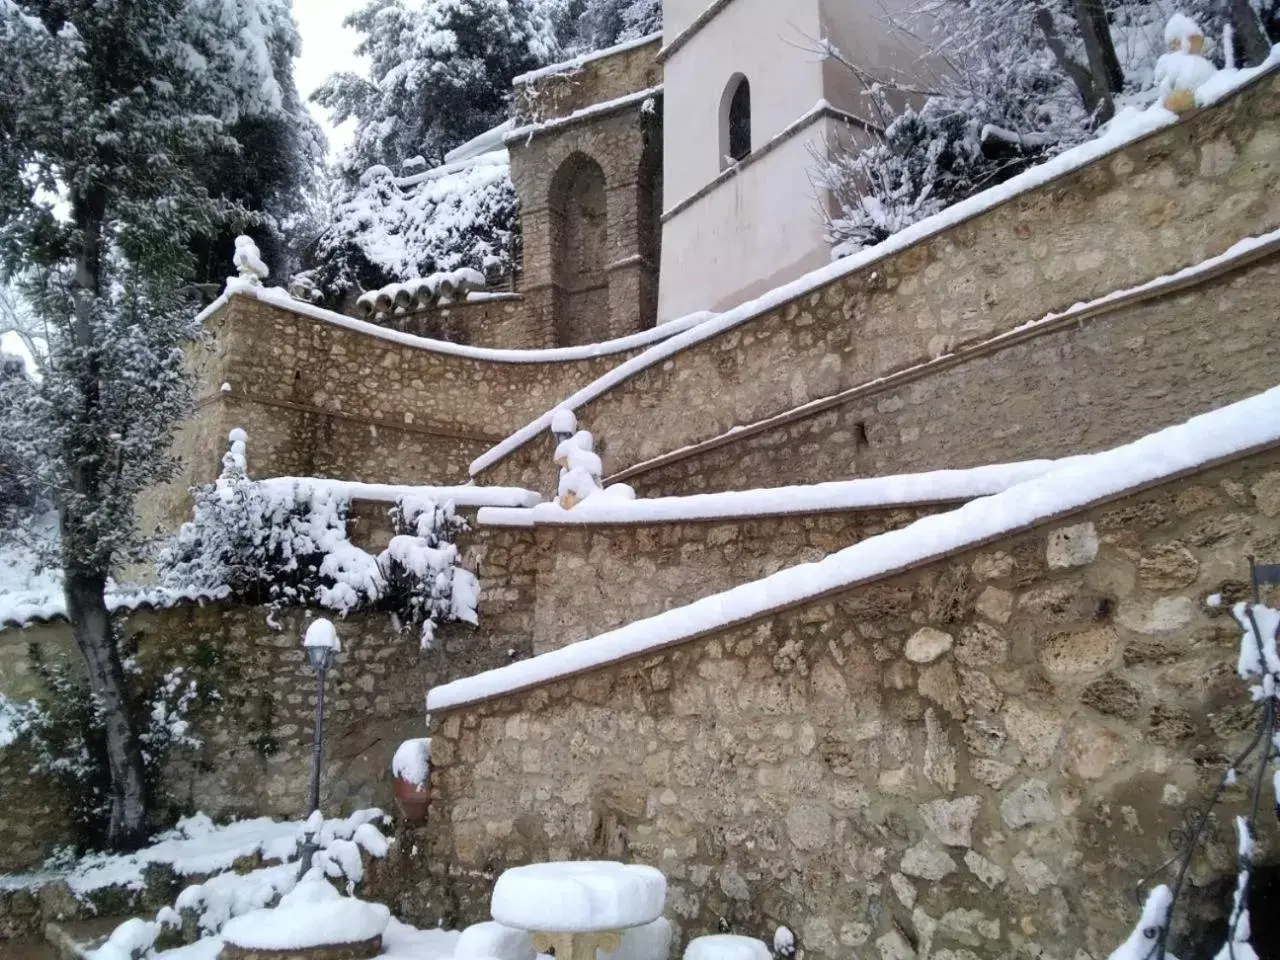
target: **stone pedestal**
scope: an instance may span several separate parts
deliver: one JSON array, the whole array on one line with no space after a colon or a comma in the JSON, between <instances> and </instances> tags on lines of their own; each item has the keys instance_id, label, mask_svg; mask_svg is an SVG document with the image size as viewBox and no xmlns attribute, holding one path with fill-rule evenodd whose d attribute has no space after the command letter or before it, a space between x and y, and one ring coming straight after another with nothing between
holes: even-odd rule
<instances>
[{"instance_id":1,"label":"stone pedestal","mask_svg":"<svg viewBox=\"0 0 1280 960\"><path fill-rule=\"evenodd\" d=\"M577 933L565 932L531 932L530 936L538 953L545 954L553 951L557 960L595 960L597 951L608 953L615 953L621 945L622 935L620 931L602 931Z\"/></svg>"}]
</instances>

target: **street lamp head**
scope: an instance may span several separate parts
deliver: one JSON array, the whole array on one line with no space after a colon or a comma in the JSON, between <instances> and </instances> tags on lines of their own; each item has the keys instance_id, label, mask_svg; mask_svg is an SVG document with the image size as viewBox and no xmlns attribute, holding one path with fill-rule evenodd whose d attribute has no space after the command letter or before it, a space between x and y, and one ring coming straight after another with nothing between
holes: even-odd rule
<instances>
[{"instance_id":1,"label":"street lamp head","mask_svg":"<svg viewBox=\"0 0 1280 960\"><path fill-rule=\"evenodd\" d=\"M573 436L577 430L577 423L576 418L572 411L565 409L558 409L553 413L550 427L558 445Z\"/></svg>"},{"instance_id":2,"label":"street lamp head","mask_svg":"<svg viewBox=\"0 0 1280 960\"><path fill-rule=\"evenodd\" d=\"M328 670L333 664L340 649L340 642L333 624L327 619L321 618L314 621L307 629L303 643L308 660L313 669L320 671Z\"/></svg>"}]
</instances>

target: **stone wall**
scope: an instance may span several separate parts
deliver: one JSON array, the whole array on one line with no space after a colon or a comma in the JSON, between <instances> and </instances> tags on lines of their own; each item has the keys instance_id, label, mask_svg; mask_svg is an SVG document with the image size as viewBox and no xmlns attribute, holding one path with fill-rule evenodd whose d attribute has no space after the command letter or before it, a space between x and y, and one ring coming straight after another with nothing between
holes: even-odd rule
<instances>
[{"instance_id":1,"label":"stone wall","mask_svg":"<svg viewBox=\"0 0 1280 960\"><path fill-rule=\"evenodd\" d=\"M122 621L128 632L139 636L139 660L150 675L183 664L203 690L193 727L206 743L198 752L175 752L167 772L163 815L201 810L216 818L240 816L298 816L305 813L315 702L315 677L305 665L301 642L307 619L298 609L277 614L278 631L267 625L267 609L217 605L187 605L163 610L134 612ZM394 632L387 615L369 613L336 623L344 648L337 667L330 675L326 705L326 750L321 803L332 814L375 805L391 811L390 757L403 739L425 735L424 692L432 685L504 664L529 652L519 638L457 625L442 628L436 650L421 652L416 636ZM0 750L0 871L34 866L57 845L68 841L67 825L58 815L63 804L39 779L29 776L27 759L15 750ZM54 623L0 631L0 664L25 663L28 642L37 642L52 656L79 665L67 624ZM33 696L41 692L30 678L10 671L0 692L10 696ZM25 798L20 804L4 802L16 790Z\"/></svg>"},{"instance_id":2,"label":"stone wall","mask_svg":"<svg viewBox=\"0 0 1280 960\"><path fill-rule=\"evenodd\" d=\"M151 492L143 504L143 528L171 529L189 516L188 488L216 477L229 430L241 426L249 435L249 471L255 477L295 475L423 484L464 483L470 461L488 447L632 354L628 352L575 361L516 363L472 359L401 344L393 340L323 321L248 297L235 296L206 321L204 341L192 349L190 361L200 391L195 417L180 427L174 451L183 468L176 480Z\"/></svg>"},{"instance_id":3,"label":"stone wall","mask_svg":"<svg viewBox=\"0 0 1280 960\"><path fill-rule=\"evenodd\" d=\"M538 122L567 117L577 111L607 103L628 95L660 85L662 81L662 66L654 59L661 46L661 38L655 37L650 43L632 46L618 52L585 60L580 65L540 75L529 81L516 83L514 111L518 124Z\"/></svg>"},{"instance_id":4,"label":"stone wall","mask_svg":"<svg viewBox=\"0 0 1280 960\"><path fill-rule=\"evenodd\" d=\"M521 531L479 526L468 550L468 564L480 573L486 630L491 629L490 604L509 596L518 600L523 619L531 630L533 653L543 653L772 573L785 566L818 559L868 537L900 527L945 507L934 505L770 517L745 517L701 522L539 527Z\"/></svg>"},{"instance_id":5,"label":"stone wall","mask_svg":"<svg viewBox=\"0 0 1280 960\"><path fill-rule=\"evenodd\" d=\"M391 316L378 321L381 325L414 335L453 343L500 349L540 349L555 346L552 328L540 324L519 295L501 295L473 299L429 309Z\"/></svg>"},{"instance_id":6,"label":"stone wall","mask_svg":"<svg viewBox=\"0 0 1280 960\"><path fill-rule=\"evenodd\" d=\"M644 656L493 700L434 714L430 844L417 861L431 878L424 915L481 920L494 877L508 866L547 859L623 857L662 868L670 882L666 911L685 937L715 930L722 917L735 930L768 938L778 923L792 927L809 957L883 956L1105 958L1136 921L1133 886L1170 856L1169 832L1219 778L1254 719L1234 666L1238 632L1227 611L1206 605L1214 592L1232 602L1247 591L1247 555L1280 559L1280 453L1273 449L1043 524L1024 533ZM1192 869L1192 897L1211 890L1224 911L1234 870L1235 839L1224 825ZM1228 825L1247 789L1230 789L1218 821Z\"/></svg>"},{"instance_id":7,"label":"stone wall","mask_svg":"<svg viewBox=\"0 0 1280 960\"><path fill-rule=\"evenodd\" d=\"M595 432L607 463L616 470L854 387L1085 301L1162 276L1222 252L1242 238L1275 229L1280 223L1280 74L1272 71L1227 100L893 254L865 266L804 297L768 311L643 371L584 406L578 419ZM482 481L544 486L551 438L542 436L481 474Z\"/></svg>"},{"instance_id":8,"label":"stone wall","mask_svg":"<svg viewBox=\"0 0 1280 960\"><path fill-rule=\"evenodd\" d=\"M744 431L702 451L686 451L666 462L618 476L647 498L981 465L992 462L1063 456L1105 449L1268 389L1280 381L1280 344L1275 335L1275 305L1280 296L1280 244L1263 257L1203 283L1076 321L1046 325L1041 332L1004 340L924 370L882 382L825 409L811 410L754 432Z\"/></svg>"}]
</instances>

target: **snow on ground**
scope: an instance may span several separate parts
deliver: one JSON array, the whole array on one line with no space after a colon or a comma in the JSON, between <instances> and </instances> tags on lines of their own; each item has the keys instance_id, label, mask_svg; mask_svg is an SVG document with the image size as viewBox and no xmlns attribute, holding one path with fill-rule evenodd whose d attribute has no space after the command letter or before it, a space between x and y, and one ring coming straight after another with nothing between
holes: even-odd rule
<instances>
[{"instance_id":1,"label":"snow on ground","mask_svg":"<svg viewBox=\"0 0 1280 960\"><path fill-rule=\"evenodd\" d=\"M951 206L933 216L921 220L884 241L785 284L713 318L691 326L619 365L557 405L557 409L576 409L646 369L687 348L740 325L768 311L814 291L1050 181L1067 174L1147 134L1177 121L1177 116L1157 103L1143 109L1128 107L1102 128L1098 136L1006 181ZM1280 44L1265 63L1251 69L1222 71L1197 91L1197 103L1208 106L1261 75L1280 67ZM547 428L553 411L548 411L473 461L469 469L473 476L503 459Z\"/></svg>"},{"instance_id":2,"label":"snow on ground","mask_svg":"<svg viewBox=\"0 0 1280 960\"><path fill-rule=\"evenodd\" d=\"M68 871L45 870L29 874L0 876L0 889L30 888L58 879L64 879L75 894L82 896L114 885L138 891L144 887L143 872L149 863L169 864L177 874L186 876L207 875L230 869L235 860L257 854L265 861L283 861L296 856L304 825L303 821L274 821L268 818L257 818L218 825L202 812L178 821L177 826L156 836L152 845L131 854L89 854ZM324 821L319 841L324 846L335 839L351 840L362 827L382 818L382 812L373 808L347 817Z\"/></svg>"},{"instance_id":3,"label":"snow on ground","mask_svg":"<svg viewBox=\"0 0 1280 960\"><path fill-rule=\"evenodd\" d=\"M547 524L613 524L670 522L860 509L967 500L996 493L1067 464L1069 460L1039 460L970 468L720 493L631 500L605 496L590 497L568 511L555 503L542 503L530 509L484 508L476 518L480 525L526 527Z\"/></svg>"},{"instance_id":4,"label":"snow on ground","mask_svg":"<svg viewBox=\"0 0 1280 960\"><path fill-rule=\"evenodd\" d=\"M549 681L658 648L857 583L893 573L1152 482L1280 440L1280 386L1269 391L1101 453L1076 457L1055 469L996 494L973 501L956 510L920 519L907 527L873 537L815 562L800 565L531 659L432 689L426 698L429 713Z\"/></svg>"}]
</instances>

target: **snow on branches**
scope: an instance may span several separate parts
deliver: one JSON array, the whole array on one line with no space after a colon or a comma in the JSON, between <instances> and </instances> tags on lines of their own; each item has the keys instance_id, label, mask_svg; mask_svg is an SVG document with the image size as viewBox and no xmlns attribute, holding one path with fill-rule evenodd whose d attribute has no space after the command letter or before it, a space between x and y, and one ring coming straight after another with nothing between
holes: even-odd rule
<instances>
[{"instance_id":1,"label":"snow on branches","mask_svg":"<svg viewBox=\"0 0 1280 960\"><path fill-rule=\"evenodd\" d=\"M406 178L396 178L385 165L369 168L345 201L336 206L334 221L319 239L316 251L317 266L306 277L332 302L352 290L375 290L395 282L468 267L490 276L510 274L519 257L518 204L505 151L499 151Z\"/></svg>"},{"instance_id":2,"label":"snow on branches","mask_svg":"<svg viewBox=\"0 0 1280 960\"><path fill-rule=\"evenodd\" d=\"M400 628L415 630L424 648L431 646L438 623L454 622L477 623L478 582L461 564L455 537L467 528L449 503L441 505L423 498L401 500L392 513L398 533L377 557L349 542L346 527L349 502L330 485L294 479L251 481L246 474L244 431L234 430L218 481L195 490L194 516L163 549L158 563L163 586L180 589L225 590L241 602L269 604L273 611L286 606L314 605L345 615L361 610L389 611Z\"/></svg>"}]
</instances>

